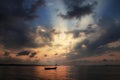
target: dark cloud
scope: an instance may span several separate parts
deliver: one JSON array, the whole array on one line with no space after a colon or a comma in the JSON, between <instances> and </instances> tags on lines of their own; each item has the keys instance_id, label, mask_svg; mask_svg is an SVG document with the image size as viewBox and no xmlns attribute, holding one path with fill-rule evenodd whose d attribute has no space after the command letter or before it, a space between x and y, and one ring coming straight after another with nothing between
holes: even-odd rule
<instances>
[{"instance_id":1,"label":"dark cloud","mask_svg":"<svg viewBox=\"0 0 120 80\"><path fill-rule=\"evenodd\" d=\"M31 52L32 51L24 50L26 51L22 51L16 54L18 55L15 56L28 56Z\"/></svg>"},{"instance_id":2,"label":"dark cloud","mask_svg":"<svg viewBox=\"0 0 120 80\"><path fill-rule=\"evenodd\" d=\"M31 7L29 14L30 13L34 13L37 9L37 8L45 3L45 1L43 0L37 0ZM30 0L28 0L28 1L29 1Z\"/></svg>"},{"instance_id":3,"label":"dark cloud","mask_svg":"<svg viewBox=\"0 0 120 80\"><path fill-rule=\"evenodd\" d=\"M91 26L88 26L87 29L82 30L80 29L69 31L64 32L67 34L73 34L73 38L80 38L81 34L80 36L80 33L90 34L91 33L95 33L96 32L96 28L92 28L92 24Z\"/></svg>"},{"instance_id":4,"label":"dark cloud","mask_svg":"<svg viewBox=\"0 0 120 80\"><path fill-rule=\"evenodd\" d=\"M58 32L54 29L42 27L38 27L37 29L37 33L36 33L38 37L41 42L40 44L43 46L47 45L48 46L53 46L51 43L51 41L55 41L54 40L53 36L55 35L59 35L61 33L59 32Z\"/></svg>"},{"instance_id":5,"label":"dark cloud","mask_svg":"<svg viewBox=\"0 0 120 80\"><path fill-rule=\"evenodd\" d=\"M0 0L0 44L4 46L5 48L9 49L13 49L27 47L34 47L38 45L34 43L34 37L33 39L30 35L30 33L34 32L34 28L32 28L32 26L30 22L36 18L36 14L35 12L40 5L41 7L44 3L44 0L38 0L36 1L32 0L32 2L31 2L28 0L11 0L13 1L7 0ZM26 4L30 4L29 6Z\"/></svg>"},{"instance_id":6,"label":"dark cloud","mask_svg":"<svg viewBox=\"0 0 120 80\"><path fill-rule=\"evenodd\" d=\"M40 29L38 33L39 33L39 37L40 36L42 40L46 42L47 41L48 42L53 40L52 34L53 32L51 30L47 29Z\"/></svg>"},{"instance_id":7,"label":"dark cloud","mask_svg":"<svg viewBox=\"0 0 120 80\"><path fill-rule=\"evenodd\" d=\"M67 34L73 34L73 38L77 38L81 36L80 33L82 32L86 32L86 30L74 30L65 32Z\"/></svg>"},{"instance_id":8,"label":"dark cloud","mask_svg":"<svg viewBox=\"0 0 120 80\"><path fill-rule=\"evenodd\" d=\"M35 55L38 53L35 52L31 53L29 57L31 57L31 58L35 56Z\"/></svg>"},{"instance_id":9,"label":"dark cloud","mask_svg":"<svg viewBox=\"0 0 120 80\"><path fill-rule=\"evenodd\" d=\"M67 8L67 10L66 14L60 14L60 16L66 19L70 19L75 18L79 19L83 16L91 14L93 11L93 9L95 5L97 2L93 1L95 2L90 3L85 0L63 0Z\"/></svg>"}]
</instances>

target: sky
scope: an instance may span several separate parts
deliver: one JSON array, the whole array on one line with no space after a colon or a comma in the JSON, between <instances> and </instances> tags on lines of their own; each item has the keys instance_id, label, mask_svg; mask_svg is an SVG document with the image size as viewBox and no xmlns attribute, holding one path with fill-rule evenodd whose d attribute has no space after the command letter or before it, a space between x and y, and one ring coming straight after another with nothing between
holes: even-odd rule
<instances>
[{"instance_id":1,"label":"sky","mask_svg":"<svg viewBox=\"0 0 120 80\"><path fill-rule=\"evenodd\" d=\"M11 0L13 1L7 0L1 0L0 3L0 63L9 64L7 63L18 64L50 64L54 64L57 62L59 64L73 64L77 63L78 64L81 62L85 63L88 62L111 62L115 63L116 62L120 62L120 9L119 0Z\"/></svg>"}]
</instances>

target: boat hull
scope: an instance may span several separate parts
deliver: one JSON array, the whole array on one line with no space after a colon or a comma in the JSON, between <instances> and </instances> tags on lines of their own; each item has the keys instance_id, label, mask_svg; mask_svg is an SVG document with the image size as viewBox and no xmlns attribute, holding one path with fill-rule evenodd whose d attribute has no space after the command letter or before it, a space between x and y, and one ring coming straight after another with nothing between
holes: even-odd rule
<instances>
[{"instance_id":1,"label":"boat hull","mask_svg":"<svg viewBox=\"0 0 120 80\"><path fill-rule=\"evenodd\" d=\"M46 70L56 70L57 68L58 67L55 67L51 68L43 68Z\"/></svg>"}]
</instances>

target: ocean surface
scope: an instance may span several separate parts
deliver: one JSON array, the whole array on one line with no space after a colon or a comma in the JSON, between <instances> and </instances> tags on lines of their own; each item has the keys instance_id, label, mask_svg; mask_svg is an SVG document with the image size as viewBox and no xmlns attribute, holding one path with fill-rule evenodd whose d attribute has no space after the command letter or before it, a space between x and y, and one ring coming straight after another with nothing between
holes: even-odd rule
<instances>
[{"instance_id":1,"label":"ocean surface","mask_svg":"<svg viewBox=\"0 0 120 80\"><path fill-rule=\"evenodd\" d=\"M44 66L0 66L0 80L120 80L120 66L57 66L59 67L55 70L44 70Z\"/></svg>"}]
</instances>

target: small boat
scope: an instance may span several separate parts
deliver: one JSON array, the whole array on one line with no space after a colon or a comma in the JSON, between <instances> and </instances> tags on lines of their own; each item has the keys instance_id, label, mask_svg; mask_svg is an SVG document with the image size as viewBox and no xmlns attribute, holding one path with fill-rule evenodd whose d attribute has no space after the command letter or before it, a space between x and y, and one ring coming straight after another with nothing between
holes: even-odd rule
<instances>
[{"instance_id":1,"label":"small boat","mask_svg":"<svg viewBox=\"0 0 120 80\"><path fill-rule=\"evenodd\" d=\"M54 67L50 68L46 67L43 69L48 70L56 70L57 68L58 67Z\"/></svg>"},{"instance_id":2,"label":"small boat","mask_svg":"<svg viewBox=\"0 0 120 80\"><path fill-rule=\"evenodd\" d=\"M43 68L46 70L56 70L57 69L57 65L56 63L55 67L47 67Z\"/></svg>"}]
</instances>

